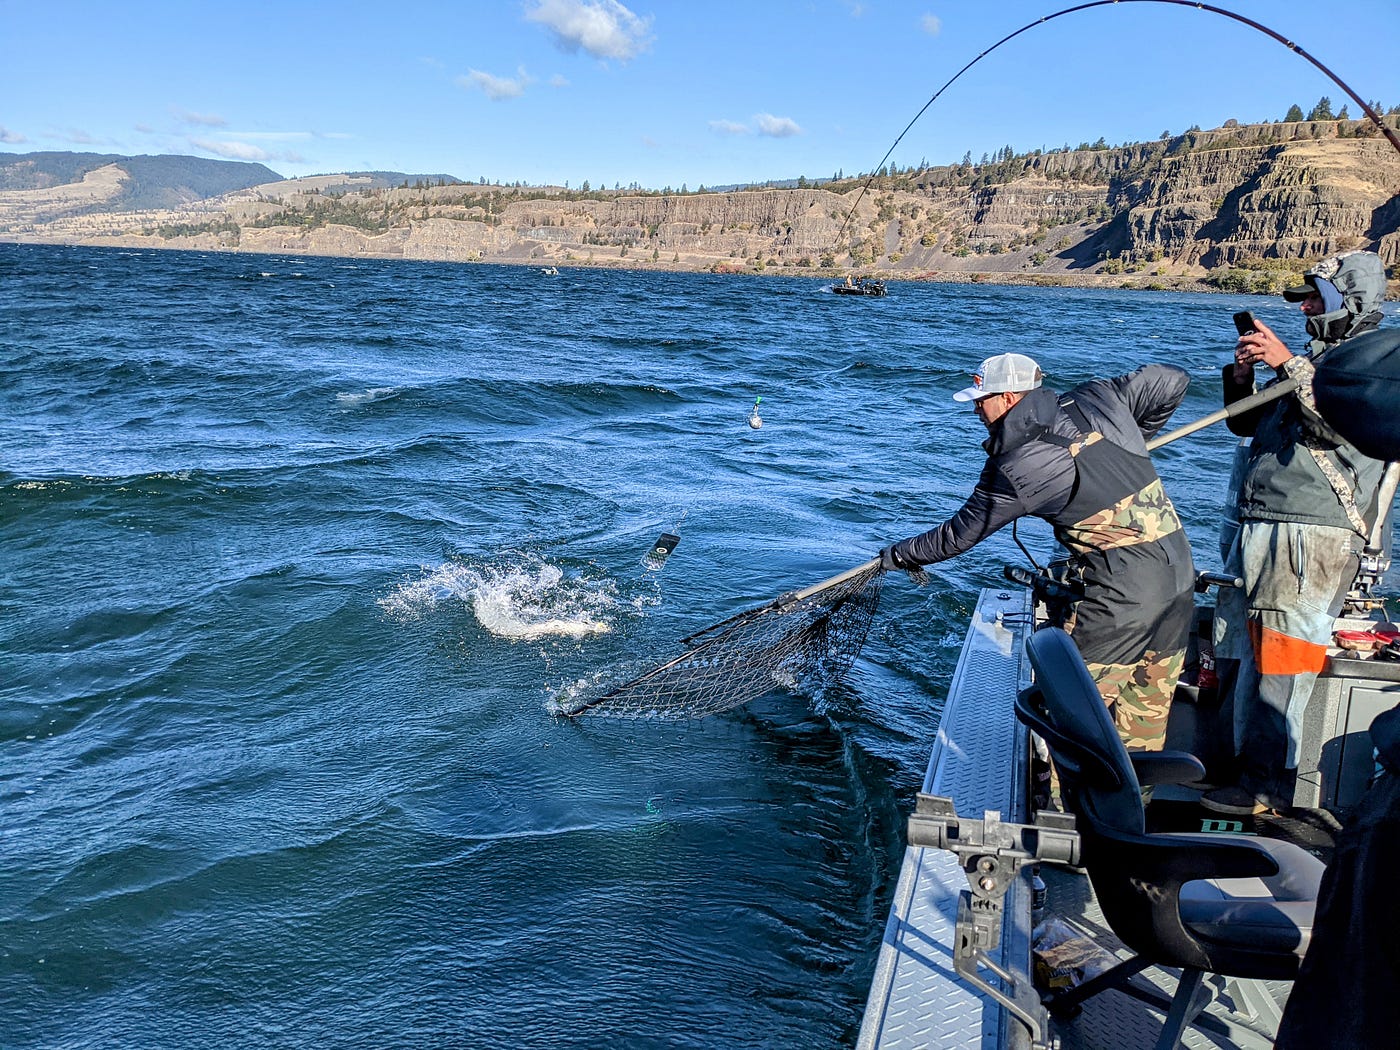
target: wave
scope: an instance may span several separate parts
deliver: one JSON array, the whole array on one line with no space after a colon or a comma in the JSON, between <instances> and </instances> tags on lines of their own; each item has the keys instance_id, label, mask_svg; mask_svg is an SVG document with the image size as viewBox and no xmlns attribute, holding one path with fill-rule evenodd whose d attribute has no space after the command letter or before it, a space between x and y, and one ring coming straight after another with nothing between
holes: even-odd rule
<instances>
[{"instance_id":1,"label":"wave","mask_svg":"<svg viewBox=\"0 0 1400 1050\"><path fill-rule=\"evenodd\" d=\"M349 407L392 399L399 395L399 390L393 386L369 387L363 390L341 392L336 395L336 401L343 406Z\"/></svg>"},{"instance_id":2,"label":"wave","mask_svg":"<svg viewBox=\"0 0 1400 1050\"><path fill-rule=\"evenodd\" d=\"M257 280L280 279L306 279L316 276L299 270L289 271L272 271L262 270L235 274L231 275L231 279L248 281Z\"/></svg>"},{"instance_id":3,"label":"wave","mask_svg":"<svg viewBox=\"0 0 1400 1050\"><path fill-rule=\"evenodd\" d=\"M612 632L619 607L615 586L609 579L567 576L559 566L544 562L511 562L503 564L467 565L453 562L425 569L422 578L401 584L377 603L388 618L399 623L421 621L444 609L467 605L481 627L493 636L514 641L527 641L550 637L580 638Z\"/></svg>"}]
</instances>

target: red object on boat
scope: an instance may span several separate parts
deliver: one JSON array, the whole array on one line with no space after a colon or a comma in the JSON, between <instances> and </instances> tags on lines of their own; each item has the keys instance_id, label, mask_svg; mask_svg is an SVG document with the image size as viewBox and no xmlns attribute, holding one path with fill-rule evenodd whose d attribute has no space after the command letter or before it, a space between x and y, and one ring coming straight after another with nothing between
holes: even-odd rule
<instances>
[{"instance_id":1,"label":"red object on boat","mask_svg":"<svg viewBox=\"0 0 1400 1050\"><path fill-rule=\"evenodd\" d=\"M1392 629L1373 629L1369 630L1339 630L1334 633L1336 644L1341 648L1357 651L1375 651L1400 640L1400 631Z\"/></svg>"}]
</instances>

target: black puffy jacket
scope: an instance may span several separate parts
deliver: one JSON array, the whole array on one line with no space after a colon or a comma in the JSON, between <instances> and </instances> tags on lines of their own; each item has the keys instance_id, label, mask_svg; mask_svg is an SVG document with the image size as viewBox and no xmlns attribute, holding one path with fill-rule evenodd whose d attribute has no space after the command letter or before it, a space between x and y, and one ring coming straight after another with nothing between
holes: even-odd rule
<instances>
[{"instance_id":1,"label":"black puffy jacket","mask_svg":"<svg viewBox=\"0 0 1400 1050\"><path fill-rule=\"evenodd\" d=\"M1043 439L1048 434L1073 441L1082 432L1062 406L1061 397L1044 387L1031 391L998 421L983 446L989 456L974 491L961 509L942 525L896 544L894 554L900 562L924 564L942 561L965 552L1020 516L1040 517L1055 526L1073 524L1058 519L1075 493L1079 472L1069 448ZM1086 383L1065 394L1083 409L1092 425L1109 441L1135 455L1147 457L1145 443L1165 425L1183 397L1190 378L1184 370L1170 365L1148 365L1124 376Z\"/></svg>"},{"instance_id":2,"label":"black puffy jacket","mask_svg":"<svg viewBox=\"0 0 1400 1050\"><path fill-rule=\"evenodd\" d=\"M1346 344L1345 353L1329 356L1317 366L1313 386L1317 406L1324 419L1364 455L1384 460L1400 459L1400 412L1395 411L1400 402L1400 333L1392 329L1362 335Z\"/></svg>"},{"instance_id":3,"label":"black puffy jacket","mask_svg":"<svg viewBox=\"0 0 1400 1050\"><path fill-rule=\"evenodd\" d=\"M1074 639L1087 662L1129 665L1151 652L1169 652L1184 646L1193 608L1194 568L1187 537L1147 455L1146 441L1164 426L1184 395L1190 377L1182 368L1151 364L1125 376L1086 383L1061 396L1045 388L1030 391L996 423L984 445L989 457L973 492L963 507L942 525L893 545L894 561L905 565L939 562L966 551L1016 518L1029 515L1048 521L1071 554L1085 594L1075 607Z\"/></svg>"}]
</instances>

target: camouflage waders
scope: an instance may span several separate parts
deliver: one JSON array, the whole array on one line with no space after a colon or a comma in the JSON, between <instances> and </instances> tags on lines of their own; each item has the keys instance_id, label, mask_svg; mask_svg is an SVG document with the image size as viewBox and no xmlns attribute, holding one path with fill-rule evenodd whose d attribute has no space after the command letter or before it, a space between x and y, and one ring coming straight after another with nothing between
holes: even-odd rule
<instances>
[{"instance_id":1,"label":"camouflage waders","mask_svg":"<svg viewBox=\"0 0 1400 1050\"><path fill-rule=\"evenodd\" d=\"M1194 567L1188 542L1178 516L1148 457L1134 454L1090 430L1081 441L1066 444L1075 460L1079 482L1074 496L1058 517L1055 536L1071 552L1070 571L1083 585L1084 597L1057 620L1075 641L1127 747L1160 751L1164 743L1168 709L1185 661L1185 649L1194 614ZM1065 407L1083 430L1089 423L1075 405Z\"/></svg>"},{"instance_id":2,"label":"camouflage waders","mask_svg":"<svg viewBox=\"0 0 1400 1050\"><path fill-rule=\"evenodd\" d=\"M1128 749L1160 750L1164 744L1169 707L1178 681L1184 669L1185 649L1162 654L1149 651L1140 662L1128 665L1088 663L1089 672L1109 708L1116 726Z\"/></svg>"}]
</instances>

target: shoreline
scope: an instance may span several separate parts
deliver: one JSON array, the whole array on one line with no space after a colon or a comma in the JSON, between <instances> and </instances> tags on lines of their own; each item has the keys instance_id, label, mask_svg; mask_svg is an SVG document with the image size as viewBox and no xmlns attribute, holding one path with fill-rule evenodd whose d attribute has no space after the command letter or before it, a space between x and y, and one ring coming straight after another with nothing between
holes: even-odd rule
<instances>
[{"instance_id":1,"label":"shoreline","mask_svg":"<svg viewBox=\"0 0 1400 1050\"><path fill-rule=\"evenodd\" d=\"M739 277L803 277L836 282L851 274L886 281L944 284L980 284L1019 287L1072 288L1111 290L1271 296L1267 293L1220 287L1205 277L1192 275L1080 273L1066 270L1028 272L1021 270L905 270L875 267L732 266L710 260L694 265L672 262L647 262L608 257L583 260L554 256L524 258L506 252L497 257L470 258L443 254L368 251L363 249L345 252L311 251L289 245L246 247L223 244L174 244L165 239L135 234L120 234L97 238L26 238L0 232L0 244L132 250L210 252L221 254L448 263L466 266L496 265L541 271L545 269L708 274ZM1400 301L1400 279L1389 279L1384 301Z\"/></svg>"},{"instance_id":2,"label":"shoreline","mask_svg":"<svg viewBox=\"0 0 1400 1050\"><path fill-rule=\"evenodd\" d=\"M912 270L866 267L860 269L779 267L725 267L712 264L690 266L670 262L643 263L607 258L585 261L558 258L526 259L505 256L497 258L448 258L390 252L313 252L291 247L248 249L226 245L173 244L137 235L96 238L53 239L0 234L0 244L53 247L79 247L118 250L184 251L236 255L449 263L465 266L496 265L538 271L552 267L560 270L603 270L642 273L689 273L751 278L800 277L840 282L848 273L888 281L943 284L980 284L1023 287L1058 287L1137 291L1197 292L1215 294L1245 294L1217 287L1202 278L1184 275L1109 275L1065 272L1033 273L999 270ZM1394 281L1388 299L1400 296Z\"/></svg>"}]
</instances>

